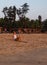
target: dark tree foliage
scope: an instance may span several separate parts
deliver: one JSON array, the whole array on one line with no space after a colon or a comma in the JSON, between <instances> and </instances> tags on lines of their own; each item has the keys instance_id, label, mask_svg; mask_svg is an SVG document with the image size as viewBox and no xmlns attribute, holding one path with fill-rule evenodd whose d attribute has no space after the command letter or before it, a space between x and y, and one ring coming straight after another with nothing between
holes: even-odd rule
<instances>
[{"instance_id":1,"label":"dark tree foliage","mask_svg":"<svg viewBox=\"0 0 47 65\"><path fill-rule=\"evenodd\" d=\"M41 32L46 32L47 30L47 18L46 20L42 22L42 18L40 14L38 17L38 19L34 20L30 20L30 19L26 17L27 12L28 14L29 7L28 3L24 3L19 9L14 6L7 7L3 8L4 18L0 18L0 27L7 28L8 31L12 30L16 28L28 28L32 29L32 32L35 28L35 31L41 29ZM16 15L18 15L19 19L20 20L16 21Z\"/></svg>"},{"instance_id":2,"label":"dark tree foliage","mask_svg":"<svg viewBox=\"0 0 47 65\"><path fill-rule=\"evenodd\" d=\"M47 18L44 22L43 20L42 26L42 30L40 31L45 32L47 31Z\"/></svg>"},{"instance_id":3,"label":"dark tree foliage","mask_svg":"<svg viewBox=\"0 0 47 65\"><path fill-rule=\"evenodd\" d=\"M28 13L29 7L30 6L26 3L21 6L22 8L22 12L24 18L25 16L25 14Z\"/></svg>"},{"instance_id":4,"label":"dark tree foliage","mask_svg":"<svg viewBox=\"0 0 47 65\"><path fill-rule=\"evenodd\" d=\"M20 19L25 17L26 13L28 13L29 7L30 6L26 3L21 6L22 8L17 9L17 13Z\"/></svg>"},{"instance_id":5,"label":"dark tree foliage","mask_svg":"<svg viewBox=\"0 0 47 65\"><path fill-rule=\"evenodd\" d=\"M15 22L16 16L16 7L14 6L12 7L11 5L8 9L6 6L3 10L3 12L5 16L6 19L7 17L10 22Z\"/></svg>"},{"instance_id":6,"label":"dark tree foliage","mask_svg":"<svg viewBox=\"0 0 47 65\"><path fill-rule=\"evenodd\" d=\"M42 18L40 14L38 17L39 22L41 23Z\"/></svg>"}]
</instances>

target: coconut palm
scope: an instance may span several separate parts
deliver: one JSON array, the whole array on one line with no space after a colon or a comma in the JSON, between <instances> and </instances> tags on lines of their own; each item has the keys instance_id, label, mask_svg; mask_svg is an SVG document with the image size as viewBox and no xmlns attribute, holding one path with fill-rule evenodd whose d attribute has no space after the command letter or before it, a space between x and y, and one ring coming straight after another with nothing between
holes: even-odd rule
<instances>
[{"instance_id":1,"label":"coconut palm","mask_svg":"<svg viewBox=\"0 0 47 65\"><path fill-rule=\"evenodd\" d=\"M6 6L5 9L4 7L2 12L4 13L6 19L7 16L7 13L8 9Z\"/></svg>"},{"instance_id":2,"label":"coconut palm","mask_svg":"<svg viewBox=\"0 0 47 65\"><path fill-rule=\"evenodd\" d=\"M29 9L29 5L26 3L21 6L22 8L22 12L24 18L26 13L27 13Z\"/></svg>"}]
</instances>

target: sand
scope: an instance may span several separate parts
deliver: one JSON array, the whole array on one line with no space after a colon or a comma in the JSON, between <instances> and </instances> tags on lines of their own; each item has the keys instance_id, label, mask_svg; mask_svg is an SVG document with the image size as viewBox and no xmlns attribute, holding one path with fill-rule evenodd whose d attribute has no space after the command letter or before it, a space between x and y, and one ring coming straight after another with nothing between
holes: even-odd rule
<instances>
[{"instance_id":1,"label":"sand","mask_svg":"<svg viewBox=\"0 0 47 65\"><path fill-rule=\"evenodd\" d=\"M21 40L19 41L14 41L13 38L13 34L5 33L7 34L2 33L4 34L0 34L0 65L7 65L5 64L10 65L32 65L30 64L35 65L40 65L38 64L42 65L45 64L43 65L47 65L47 56L46 58L47 54L47 34L20 34L20 36ZM18 33L17 35L19 35ZM5 60L4 61L4 59L5 59Z\"/></svg>"},{"instance_id":2,"label":"sand","mask_svg":"<svg viewBox=\"0 0 47 65\"><path fill-rule=\"evenodd\" d=\"M1 54L6 55L14 55L18 53L21 53L22 51L22 53L30 51L36 48L41 48L39 47L43 48L41 47L47 48L47 34L20 34L21 40L19 41L14 41L13 38L13 34L12 34L6 33L8 34L0 34L0 55L3 55Z\"/></svg>"}]
</instances>

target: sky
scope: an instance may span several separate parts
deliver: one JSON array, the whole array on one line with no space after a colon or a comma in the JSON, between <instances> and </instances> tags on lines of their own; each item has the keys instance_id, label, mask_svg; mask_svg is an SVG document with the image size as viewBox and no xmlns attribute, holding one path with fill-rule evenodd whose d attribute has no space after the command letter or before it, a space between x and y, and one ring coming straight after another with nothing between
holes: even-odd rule
<instances>
[{"instance_id":1,"label":"sky","mask_svg":"<svg viewBox=\"0 0 47 65\"><path fill-rule=\"evenodd\" d=\"M42 16L42 20L43 20L47 19L47 0L0 0L0 18L3 17L4 17L4 15L2 11L4 7L14 6L15 4L16 8L21 8L19 7L25 3L28 3L29 7L29 10L27 14L26 15L29 19L30 17L30 21L32 19L36 20L34 19L38 19L38 15L41 15ZM18 17L17 18L18 20Z\"/></svg>"}]
</instances>

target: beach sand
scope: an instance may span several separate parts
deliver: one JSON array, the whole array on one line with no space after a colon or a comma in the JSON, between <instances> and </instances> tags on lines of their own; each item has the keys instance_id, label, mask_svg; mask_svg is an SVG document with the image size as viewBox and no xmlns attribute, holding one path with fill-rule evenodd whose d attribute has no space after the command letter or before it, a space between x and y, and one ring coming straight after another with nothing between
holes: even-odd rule
<instances>
[{"instance_id":1,"label":"beach sand","mask_svg":"<svg viewBox=\"0 0 47 65\"><path fill-rule=\"evenodd\" d=\"M21 40L19 41L14 41L13 38L13 34L5 33L7 34L2 33L4 34L0 34L0 65L47 65L47 34L20 34L20 36ZM18 33L17 35L19 35Z\"/></svg>"}]
</instances>

